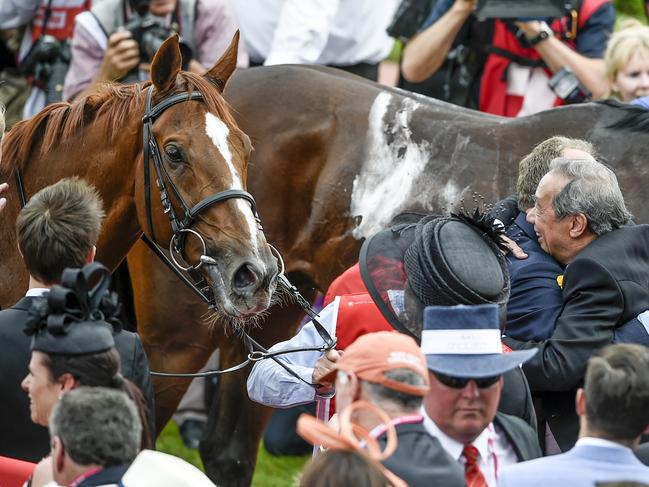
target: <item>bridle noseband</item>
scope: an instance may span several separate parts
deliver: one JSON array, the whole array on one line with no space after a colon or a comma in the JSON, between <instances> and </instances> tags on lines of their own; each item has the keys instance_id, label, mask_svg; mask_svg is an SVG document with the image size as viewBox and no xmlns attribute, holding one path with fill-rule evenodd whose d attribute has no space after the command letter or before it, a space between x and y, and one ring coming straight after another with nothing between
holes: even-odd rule
<instances>
[{"instance_id":1,"label":"bridle noseband","mask_svg":"<svg viewBox=\"0 0 649 487\"><path fill-rule=\"evenodd\" d=\"M255 200L250 193L237 189L230 189L218 192L203 199L192 207L187 205L164 167L157 142L153 134L153 123L168 108L182 102L194 100L204 100L203 94L197 91L179 93L163 99L152 107L153 84L147 89L145 114L143 118L143 143L144 191L148 236L144 233L142 238L163 262L187 284L212 308L216 308L216 301L212 290L198 270L203 265L215 265L214 259L207 255L207 248L204 237L197 231L191 228L200 213L218 203L235 198L241 198L249 202L254 216L260 226L261 224L257 214ZM151 162L155 172L155 182L159 191L163 211L169 220L173 234L169 244L170 259L155 241L151 204L151 185L150 166ZM198 263L191 265L182 265L174 254L182 255L188 233L194 236L201 242L202 252ZM170 198L169 189L184 212L182 219L178 217ZM181 272L187 272L193 282L189 281Z\"/></svg>"}]
</instances>

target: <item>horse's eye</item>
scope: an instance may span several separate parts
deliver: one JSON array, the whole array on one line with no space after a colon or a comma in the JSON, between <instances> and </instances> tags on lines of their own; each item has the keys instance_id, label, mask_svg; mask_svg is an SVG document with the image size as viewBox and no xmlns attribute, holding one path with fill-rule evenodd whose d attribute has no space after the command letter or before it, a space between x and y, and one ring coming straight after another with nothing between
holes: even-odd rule
<instances>
[{"instance_id":1,"label":"horse's eye","mask_svg":"<svg viewBox=\"0 0 649 487\"><path fill-rule=\"evenodd\" d=\"M165 147L165 153L170 162L176 164L181 164L183 161L183 156L182 152L176 145L170 144Z\"/></svg>"}]
</instances>

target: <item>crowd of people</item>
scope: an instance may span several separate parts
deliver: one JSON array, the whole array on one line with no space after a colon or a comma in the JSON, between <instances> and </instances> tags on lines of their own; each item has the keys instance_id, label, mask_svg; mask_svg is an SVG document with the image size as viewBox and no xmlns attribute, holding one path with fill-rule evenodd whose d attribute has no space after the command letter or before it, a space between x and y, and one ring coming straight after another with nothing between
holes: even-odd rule
<instances>
[{"instance_id":1,"label":"crowd of people","mask_svg":"<svg viewBox=\"0 0 649 487\"><path fill-rule=\"evenodd\" d=\"M486 214L398 215L388 227L365 240L357 263L336 279L328 290L318 321L336 341L334 348L321 352L322 333L312 321L304 324L293 338L274 345L269 351L303 350L254 363L246 383L249 399L282 411L267 449L281 454L315 446L314 459L301 474L300 485L426 486L649 485L649 226L633 222L615 174L589 141L557 135L538 144L520 161L516 193L496 203ZM203 75L241 30L238 67L295 63L327 65L383 83L382 65L396 42L386 31L393 18L417 6L422 15L404 36L398 84L452 103L502 116L519 117L567 103L609 98L649 108L649 27L634 19L613 33L616 13L611 0L579 0L557 18L483 18L476 0L403 1L341 0L6 0L0 3L3 73L16 70L29 95L3 100L15 119L32 116L52 102L80 100L105 82L130 83L148 79L151 60L164 38L179 33L184 69ZM24 297L0 314L0 386L4 399L0 421L0 483L85 487L105 485L214 485L201 471L178 459L152 450L156 436L154 396L146 353L137 334L121 328L118 297L109 290L110 272L94 260L105 209L97 190L79 178L66 178L35 193L20 211L14 229L29 281ZM8 184L0 183L0 212L7 204ZM202 431L199 427L190 440L195 446Z\"/></svg>"}]
</instances>

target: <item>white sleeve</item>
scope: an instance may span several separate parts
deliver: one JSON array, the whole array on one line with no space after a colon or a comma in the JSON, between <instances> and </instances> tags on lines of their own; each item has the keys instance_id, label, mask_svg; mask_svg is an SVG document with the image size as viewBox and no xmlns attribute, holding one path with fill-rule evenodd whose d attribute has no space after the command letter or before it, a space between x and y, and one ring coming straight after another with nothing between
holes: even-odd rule
<instances>
[{"instance_id":1,"label":"white sleeve","mask_svg":"<svg viewBox=\"0 0 649 487\"><path fill-rule=\"evenodd\" d=\"M269 406L277 408L286 408L314 401L315 397L315 389L292 375L272 359L265 359L256 363L252 369L247 382L248 393L251 400ZM323 353L316 351L309 351L280 355L276 358L294 371L306 382L312 382L313 367ZM292 339L274 345L268 350L275 351L291 348L308 347L315 347L322 345L323 341L312 322L308 322ZM338 308L339 298L337 298L320 312L319 321L330 334L334 337Z\"/></svg>"},{"instance_id":2,"label":"white sleeve","mask_svg":"<svg viewBox=\"0 0 649 487\"><path fill-rule=\"evenodd\" d=\"M39 5L39 0L0 0L0 29L14 29L31 21Z\"/></svg>"},{"instance_id":3,"label":"white sleeve","mask_svg":"<svg viewBox=\"0 0 649 487\"><path fill-rule=\"evenodd\" d=\"M338 8L340 0L286 0L283 5L274 34L270 51L264 63L265 65L288 64L314 64L320 57L327 43L332 22Z\"/></svg>"}]
</instances>

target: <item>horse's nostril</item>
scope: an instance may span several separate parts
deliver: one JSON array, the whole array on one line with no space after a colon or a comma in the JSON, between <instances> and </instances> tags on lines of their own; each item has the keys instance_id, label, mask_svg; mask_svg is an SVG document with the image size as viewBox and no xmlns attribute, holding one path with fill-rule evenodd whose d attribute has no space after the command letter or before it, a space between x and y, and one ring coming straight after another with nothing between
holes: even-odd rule
<instances>
[{"instance_id":1,"label":"horse's nostril","mask_svg":"<svg viewBox=\"0 0 649 487\"><path fill-rule=\"evenodd\" d=\"M258 275L253 265L245 263L234 273L233 282L234 287L239 290L247 290L254 286L258 283L259 279Z\"/></svg>"}]
</instances>

